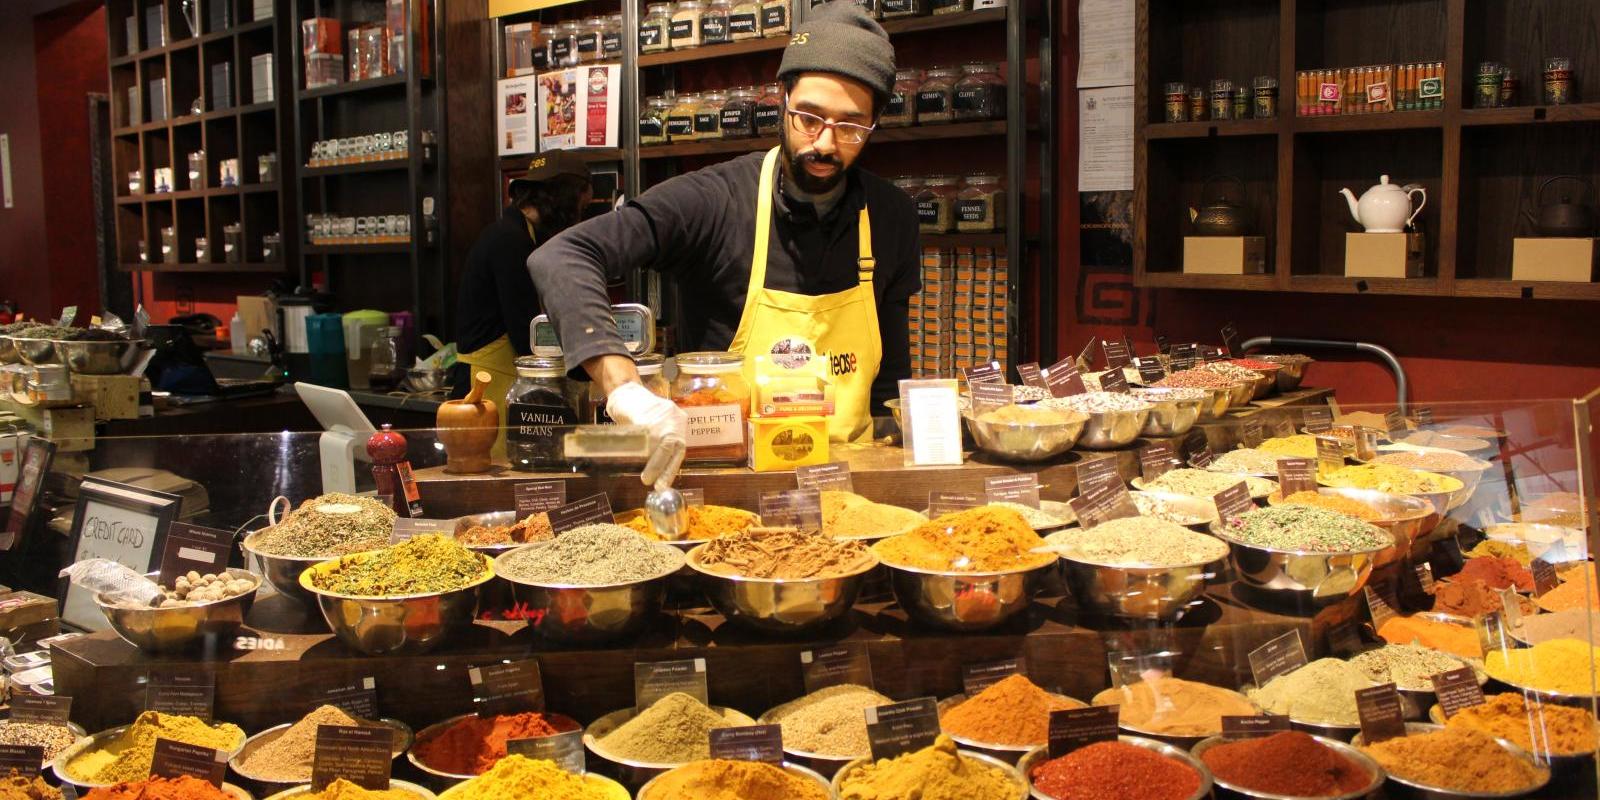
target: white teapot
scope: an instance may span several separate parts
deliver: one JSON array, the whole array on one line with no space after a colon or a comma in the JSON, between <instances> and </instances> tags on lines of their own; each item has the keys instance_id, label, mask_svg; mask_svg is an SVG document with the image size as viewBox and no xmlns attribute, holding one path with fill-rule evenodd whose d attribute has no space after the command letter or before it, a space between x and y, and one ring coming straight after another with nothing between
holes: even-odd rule
<instances>
[{"instance_id":1,"label":"white teapot","mask_svg":"<svg viewBox=\"0 0 1600 800\"><path fill-rule=\"evenodd\" d=\"M1410 184L1403 186L1391 183L1388 175L1381 175L1379 184L1370 187L1358 200L1349 188L1339 190L1348 202L1352 216L1370 233L1391 233L1402 232L1422 209L1426 201L1426 192L1420 185ZM1411 193L1417 193L1422 197L1413 210L1411 203Z\"/></svg>"}]
</instances>

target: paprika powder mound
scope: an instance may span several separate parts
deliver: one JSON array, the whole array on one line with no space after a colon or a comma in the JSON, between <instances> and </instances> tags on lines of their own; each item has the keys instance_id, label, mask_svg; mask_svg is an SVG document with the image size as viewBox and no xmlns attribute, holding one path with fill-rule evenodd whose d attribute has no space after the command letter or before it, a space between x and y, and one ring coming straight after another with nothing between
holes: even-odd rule
<instances>
[{"instance_id":1,"label":"paprika powder mound","mask_svg":"<svg viewBox=\"0 0 1600 800\"><path fill-rule=\"evenodd\" d=\"M1200 756L1218 781L1254 791L1301 797L1332 797L1359 790L1370 783L1372 776L1355 762L1303 732L1287 731L1262 738L1223 743L1205 750Z\"/></svg>"},{"instance_id":2,"label":"paprika powder mound","mask_svg":"<svg viewBox=\"0 0 1600 800\"><path fill-rule=\"evenodd\" d=\"M139 781L121 783L110 786L93 789L84 796L84 800L236 800L235 796L204 780L189 776L182 776L175 778L151 778Z\"/></svg>"},{"instance_id":3,"label":"paprika powder mound","mask_svg":"<svg viewBox=\"0 0 1600 800\"><path fill-rule=\"evenodd\" d=\"M414 748L415 756L427 766L438 771L458 775L481 775L507 756L507 740L540 738L576 729L537 712L526 712L516 714L487 717L473 716L465 717L436 734L417 743Z\"/></svg>"},{"instance_id":4,"label":"paprika powder mound","mask_svg":"<svg viewBox=\"0 0 1600 800\"><path fill-rule=\"evenodd\" d=\"M1058 800L1186 800L1198 791L1202 782L1200 774L1189 766L1145 748L1119 741L1106 741L1092 744L1035 766L1029 776L1035 790Z\"/></svg>"},{"instance_id":5,"label":"paprika powder mound","mask_svg":"<svg viewBox=\"0 0 1600 800\"><path fill-rule=\"evenodd\" d=\"M1052 711L1081 708L1085 705L1074 699L1048 693L1020 674L1013 674L944 712L941 717L941 727L951 735L981 743L1020 746L1043 745L1048 739L1049 716Z\"/></svg>"},{"instance_id":6,"label":"paprika powder mound","mask_svg":"<svg viewBox=\"0 0 1600 800\"><path fill-rule=\"evenodd\" d=\"M1534 580L1531 571L1513 558L1499 557L1477 557L1467 559L1454 579L1463 581L1478 580L1488 585L1491 589L1502 590L1513 586L1520 592L1531 592L1534 588Z\"/></svg>"}]
</instances>

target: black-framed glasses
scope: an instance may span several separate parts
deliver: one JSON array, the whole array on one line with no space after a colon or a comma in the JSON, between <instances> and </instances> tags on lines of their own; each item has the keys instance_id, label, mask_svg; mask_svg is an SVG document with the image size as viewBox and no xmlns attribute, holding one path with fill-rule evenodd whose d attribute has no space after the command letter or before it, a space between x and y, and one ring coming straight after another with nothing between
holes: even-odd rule
<instances>
[{"instance_id":1,"label":"black-framed glasses","mask_svg":"<svg viewBox=\"0 0 1600 800\"><path fill-rule=\"evenodd\" d=\"M796 131L814 140L822 135L825 129L832 129L836 140L841 144L856 145L864 143L870 134L875 130L876 126L866 126L845 122L829 122L821 116L788 108L787 112L792 125Z\"/></svg>"}]
</instances>

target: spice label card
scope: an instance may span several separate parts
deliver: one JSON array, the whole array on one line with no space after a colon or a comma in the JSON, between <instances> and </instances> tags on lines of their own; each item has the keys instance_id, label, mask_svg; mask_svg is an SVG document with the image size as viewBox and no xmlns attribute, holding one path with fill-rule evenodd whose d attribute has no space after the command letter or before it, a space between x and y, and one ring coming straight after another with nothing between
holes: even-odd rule
<instances>
[{"instance_id":1,"label":"spice label card","mask_svg":"<svg viewBox=\"0 0 1600 800\"><path fill-rule=\"evenodd\" d=\"M1067 397L1086 393L1087 389L1076 363L1069 357L1060 361L1048 368L1044 373L1047 387L1053 397L1058 398Z\"/></svg>"},{"instance_id":2,"label":"spice label card","mask_svg":"<svg viewBox=\"0 0 1600 800\"><path fill-rule=\"evenodd\" d=\"M155 743L150 772L153 777L172 778L188 776L205 780L220 788L227 769L228 752L158 737Z\"/></svg>"},{"instance_id":3,"label":"spice label card","mask_svg":"<svg viewBox=\"0 0 1600 800\"><path fill-rule=\"evenodd\" d=\"M1103 482L1088 488L1086 492L1069 502L1079 522L1082 529L1086 530L1115 519L1137 516L1139 512L1126 487L1119 482Z\"/></svg>"},{"instance_id":4,"label":"spice label card","mask_svg":"<svg viewBox=\"0 0 1600 800\"><path fill-rule=\"evenodd\" d=\"M1055 711L1050 713L1048 731L1048 743L1050 758L1057 758L1094 743L1105 741L1115 741L1118 736L1118 723L1119 705L1110 705Z\"/></svg>"},{"instance_id":5,"label":"spice label card","mask_svg":"<svg viewBox=\"0 0 1600 800\"><path fill-rule=\"evenodd\" d=\"M1307 657L1298 631L1291 631L1274 638L1249 653L1248 658L1256 685L1263 686L1275 677L1294 671L1306 665Z\"/></svg>"},{"instance_id":6,"label":"spice label card","mask_svg":"<svg viewBox=\"0 0 1600 800\"><path fill-rule=\"evenodd\" d=\"M903 449L909 466L958 465L963 461L961 422L957 382L950 379L900 380L899 390L903 421L902 426Z\"/></svg>"},{"instance_id":7,"label":"spice label card","mask_svg":"<svg viewBox=\"0 0 1600 800\"><path fill-rule=\"evenodd\" d=\"M929 495L929 515L931 519L945 514L953 513L972 508L984 504L984 496L974 493L961 492L931 491Z\"/></svg>"},{"instance_id":8,"label":"spice label card","mask_svg":"<svg viewBox=\"0 0 1600 800\"><path fill-rule=\"evenodd\" d=\"M1040 507L1040 489L1036 474L1029 473L1018 475L992 477L985 479L985 497L988 503L1001 502L1017 503L1036 509Z\"/></svg>"},{"instance_id":9,"label":"spice label card","mask_svg":"<svg viewBox=\"0 0 1600 800\"><path fill-rule=\"evenodd\" d=\"M1171 355L1172 347L1169 339L1163 335L1157 334L1155 338L1159 353L1165 355Z\"/></svg>"},{"instance_id":10,"label":"spice label card","mask_svg":"<svg viewBox=\"0 0 1600 800\"><path fill-rule=\"evenodd\" d=\"M1241 446L1248 448L1255 448L1261 443L1264 437L1264 428L1263 423L1259 420L1252 420L1243 424L1241 431Z\"/></svg>"},{"instance_id":11,"label":"spice label card","mask_svg":"<svg viewBox=\"0 0 1600 800\"><path fill-rule=\"evenodd\" d=\"M981 383L969 383L973 414L982 414L1008 405L1013 402L1013 388L1007 384L994 382L985 382Z\"/></svg>"},{"instance_id":12,"label":"spice label card","mask_svg":"<svg viewBox=\"0 0 1600 800\"><path fill-rule=\"evenodd\" d=\"M820 530L822 523L821 491L817 489L800 489L791 491L762 492L758 500L758 512L764 524L770 526L787 526L808 529Z\"/></svg>"},{"instance_id":13,"label":"spice label card","mask_svg":"<svg viewBox=\"0 0 1600 800\"><path fill-rule=\"evenodd\" d=\"M566 483L559 481L521 482L513 486L514 506L519 518L535 513L552 511L566 504Z\"/></svg>"},{"instance_id":14,"label":"spice label card","mask_svg":"<svg viewBox=\"0 0 1600 800\"><path fill-rule=\"evenodd\" d=\"M1378 440L1381 432L1375 429L1358 426L1353 429L1354 458L1363 461L1369 461L1376 457Z\"/></svg>"},{"instance_id":15,"label":"spice label card","mask_svg":"<svg viewBox=\"0 0 1600 800\"><path fill-rule=\"evenodd\" d=\"M1215 495L1213 501L1218 511L1219 519L1226 521L1241 516L1255 508L1247 482L1241 481L1236 484Z\"/></svg>"},{"instance_id":16,"label":"spice label card","mask_svg":"<svg viewBox=\"0 0 1600 800\"><path fill-rule=\"evenodd\" d=\"M1447 718L1463 709L1484 704L1486 700L1473 668L1468 666L1430 676L1443 715Z\"/></svg>"},{"instance_id":17,"label":"spice label card","mask_svg":"<svg viewBox=\"0 0 1600 800\"><path fill-rule=\"evenodd\" d=\"M874 686L870 654L865 646L857 644L843 644L824 650L807 650L800 653L802 677L808 694L834 685L849 684L870 687Z\"/></svg>"},{"instance_id":18,"label":"spice label card","mask_svg":"<svg viewBox=\"0 0 1600 800\"><path fill-rule=\"evenodd\" d=\"M1175 450L1170 443L1155 443L1140 450L1140 463L1142 479L1147 483L1155 480L1167 472L1177 467L1180 463Z\"/></svg>"},{"instance_id":19,"label":"spice label card","mask_svg":"<svg viewBox=\"0 0 1600 800\"><path fill-rule=\"evenodd\" d=\"M364 727L323 725L318 727L313 762L312 791L320 791L336 780L342 778L371 791L383 791L389 787L393 753L392 743L393 729L386 727Z\"/></svg>"},{"instance_id":20,"label":"spice label card","mask_svg":"<svg viewBox=\"0 0 1600 800\"><path fill-rule=\"evenodd\" d=\"M45 751L43 746L35 745L8 745L0 745L0 774L7 774L14 769L22 778L33 778L40 774Z\"/></svg>"},{"instance_id":21,"label":"spice label card","mask_svg":"<svg viewBox=\"0 0 1600 800\"><path fill-rule=\"evenodd\" d=\"M1192 468L1203 469L1215 459L1207 435L1202 429L1194 428L1187 434L1183 442L1184 451L1189 453L1187 462Z\"/></svg>"},{"instance_id":22,"label":"spice label card","mask_svg":"<svg viewBox=\"0 0 1600 800\"><path fill-rule=\"evenodd\" d=\"M1235 323L1231 321L1221 328L1220 333L1223 344L1223 348L1229 357L1236 358L1241 356L1237 345L1238 333Z\"/></svg>"},{"instance_id":23,"label":"spice label card","mask_svg":"<svg viewBox=\"0 0 1600 800\"><path fill-rule=\"evenodd\" d=\"M679 492L686 506L705 506L704 488L695 488L680 488Z\"/></svg>"},{"instance_id":24,"label":"spice label card","mask_svg":"<svg viewBox=\"0 0 1600 800\"><path fill-rule=\"evenodd\" d=\"M1333 416L1330 408L1320 406L1306 409L1303 416L1304 429L1311 433L1325 433L1331 430Z\"/></svg>"},{"instance_id":25,"label":"spice label card","mask_svg":"<svg viewBox=\"0 0 1600 800\"><path fill-rule=\"evenodd\" d=\"M968 697L974 696L990 686L1015 674L1025 674L1025 663L1022 657L1001 660L963 665L963 688Z\"/></svg>"},{"instance_id":26,"label":"spice label card","mask_svg":"<svg viewBox=\"0 0 1600 800\"><path fill-rule=\"evenodd\" d=\"M11 720L18 722L25 722L50 725L65 725L69 720L73 697L56 695L51 696L37 695L29 692L14 695L11 700ZM0 775L5 772L0 768Z\"/></svg>"},{"instance_id":27,"label":"spice label card","mask_svg":"<svg viewBox=\"0 0 1600 800\"><path fill-rule=\"evenodd\" d=\"M508 754L519 754L531 759L540 759L553 761L565 771L572 774L583 774L586 770L586 755L582 740L583 732L581 729L563 733L536 738L507 740L506 747Z\"/></svg>"},{"instance_id":28,"label":"spice label card","mask_svg":"<svg viewBox=\"0 0 1600 800\"><path fill-rule=\"evenodd\" d=\"M1413 565L1413 571L1417 579L1418 584L1422 592L1426 594L1432 594L1435 587L1435 582L1431 566L1425 562L1421 562Z\"/></svg>"},{"instance_id":29,"label":"spice label card","mask_svg":"<svg viewBox=\"0 0 1600 800\"><path fill-rule=\"evenodd\" d=\"M969 386L981 383L1004 383L1005 376L1002 365L997 361L991 361L987 363L967 368L962 370Z\"/></svg>"},{"instance_id":30,"label":"spice label card","mask_svg":"<svg viewBox=\"0 0 1600 800\"><path fill-rule=\"evenodd\" d=\"M505 664L498 664L469 668L468 675L474 696L477 712L481 715L513 714L528 711L543 712L545 701L539 664L534 658Z\"/></svg>"},{"instance_id":31,"label":"spice label card","mask_svg":"<svg viewBox=\"0 0 1600 800\"><path fill-rule=\"evenodd\" d=\"M661 698L675 692L683 692L708 705L706 662L704 658L691 659L657 662L639 662L634 665L634 685L637 711L642 712Z\"/></svg>"},{"instance_id":32,"label":"spice label card","mask_svg":"<svg viewBox=\"0 0 1600 800\"><path fill-rule=\"evenodd\" d=\"M1461 569L1465 560L1465 555L1460 542L1455 536L1448 536L1435 543L1429 557L1429 561L1436 575L1452 575Z\"/></svg>"},{"instance_id":33,"label":"spice label card","mask_svg":"<svg viewBox=\"0 0 1600 800\"><path fill-rule=\"evenodd\" d=\"M1102 340L1101 347L1107 369L1113 371L1119 370L1130 363L1130 354L1125 343L1120 341Z\"/></svg>"},{"instance_id":34,"label":"spice label card","mask_svg":"<svg viewBox=\"0 0 1600 800\"><path fill-rule=\"evenodd\" d=\"M1308 458L1284 458L1276 460L1281 497L1286 497L1302 491L1317 491L1316 470L1316 460Z\"/></svg>"},{"instance_id":35,"label":"spice label card","mask_svg":"<svg viewBox=\"0 0 1600 800\"><path fill-rule=\"evenodd\" d=\"M1122 370L1118 368L1102 373L1100 377L1100 382L1102 391L1121 394L1129 394L1129 386L1125 375Z\"/></svg>"},{"instance_id":36,"label":"spice label card","mask_svg":"<svg viewBox=\"0 0 1600 800\"><path fill-rule=\"evenodd\" d=\"M456 520L443 520L400 517L395 520L390 539L391 543L400 543L424 534L438 534L453 538Z\"/></svg>"},{"instance_id":37,"label":"spice label card","mask_svg":"<svg viewBox=\"0 0 1600 800\"><path fill-rule=\"evenodd\" d=\"M1485 653L1497 649L1515 649L1520 645L1508 634L1502 611L1491 611L1474 619L1474 627L1478 635L1480 645Z\"/></svg>"},{"instance_id":38,"label":"spice label card","mask_svg":"<svg viewBox=\"0 0 1600 800\"><path fill-rule=\"evenodd\" d=\"M183 672L152 670L148 676L145 709L176 715L192 716L205 720L212 719L215 695L215 674L199 672Z\"/></svg>"},{"instance_id":39,"label":"spice label card","mask_svg":"<svg viewBox=\"0 0 1600 800\"><path fill-rule=\"evenodd\" d=\"M1394 595L1392 589L1387 580L1373 580L1371 584L1363 588L1363 592L1368 608L1374 632L1380 631L1385 623L1396 616Z\"/></svg>"},{"instance_id":40,"label":"spice label card","mask_svg":"<svg viewBox=\"0 0 1600 800\"><path fill-rule=\"evenodd\" d=\"M1082 462L1076 468L1076 475L1079 494L1083 493L1088 489L1105 482L1110 482L1119 484L1123 482L1117 467L1117 459L1113 457L1103 457Z\"/></svg>"},{"instance_id":41,"label":"spice label card","mask_svg":"<svg viewBox=\"0 0 1600 800\"><path fill-rule=\"evenodd\" d=\"M1043 389L1049 389L1040 365L1034 361L1017 365L1018 375L1023 385Z\"/></svg>"},{"instance_id":42,"label":"spice label card","mask_svg":"<svg viewBox=\"0 0 1600 800\"><path fill-rule=\"evenodd\" d=\"M890 758L927 747L933 744L940 732L936 698L923 697L907 701L864 709L872 758L876 760Z\"/></svg>"},{"instance_id":43,"label":"spice label card","mask_svg":"<svg viewBox=\"0 0 1600 800\"><path fill-rule=\"evenodd\" d=\"M552 530L556 535L586 525L600 523L614 523L615 519L607 494L599 493L548 511L549 520Z\"/></svg>"},{"instance_id":44,"label":"spice label card","mask_svg":"<svg viewBox=\"0 0 1600 800\"><path fill-rule=\"evenodd\" d=\"M1284 438L1294 435L1295 429L1293 420L1286 416L1280 416L1274 424L1273 429L1273 433L1275 437Z\"/></svg>"},{"instance_id":45,"label":"spice label card","mask_svg":"<svg viewBox=\"0 0 1600 800\"><path fill-rule=\"evenodd\" d=\"M1413 419L1419 427L1426 427L1434 424L1434 414L1431 406L1417 406L1412 408L1413 414Z\"/></svg>"},{"instance_id":46,"label":"spice label card","mask_svg":"<svg viewBox=\"0 0 1600 800\"><path fill-rule=\"evenodd\" d=\"M1406 422L1404 416L1398 410L1385 413L1385 421L1388 437L1392 440L1398 440L1406 431Z\"/></svg>"},{"instance_id":47,"label":"spice label card","mask_svg":"<svg viewBox=\"0 0 1600 800\"><path fill-rule=\"evenodd\" d=\"M334 706L353 716L364 719L374 719L378 716L375 677L369 676L325 691L313 707L324 704Z\"/></svg>"},{"instance_id":48,"label":"spice label card","mask_svg":"<svg viewBox=\"0 0 1600 800\"><path fill-rule=\"evenodd\" d=\"M1134 360L1136 364L1141 381L1146 384L1153 384L1166 378L1166 370L1158 357L1149 357Z\"/></svg>"},{"instance_id":49,"label":"spice label card","mask_svg":"<svg viewBox=\"0 0 1600 800\"><path fill-rule=\"evenodd\" d=\"M1509 586L1499 591L1501 601L1503 620L1507 627L1516 628L1521 626L1522 618L1522 598L1516 591L1514 586Z\"/></svg>"},{"instance_id":50,"label":"spice label card","mask_svg":"<svg viewBox=\"0 0 1600 800\"><path fill-rule=\"evenodd\" d=\"M1260 738L1291 730L1290 718L1286 715L1263 714L1251 716L1221 716L1222 734L1226 739L1241 739Z\"/></svg>"},{"instance_id":51,"label":"spice label card","mask_svg":"<svg viewBox=\"0 0 1600 800\"><path fill-rule=\"evenodd\" d=\"M1099 338L1091 336L1075 358L1069 362L1074 365L1081 371L1090 371L1092 364L1092 355L1094 350L1099 343ZM1053 371L1060 363L1051 367L1050 371Z\"/></svg>"},{"instance_id":52,"label":"spice label card","mask_svg":"<svg viewBox=\"0 0 1600 800\"><path fill-rule=\"evenodd\" d=\"M853 484L849 464L845 462L835 462L825 464L795 467L796 484L798 489L833 490L853 492Z\"/></svg>"},{"instance_id":53,"label":"spice label card","mask_svg":"<svg viewBox=\"0 0 1600 800\"><path fill-rule=\"evenodd\" d=\"M192 571L204 575L225 572L234 537L231 532L174 521L170 527L161 558L159 572L159 583L170 588L177 577Z\"/></svg>"},{"instance_id":54,"label":"spice label card","mask_svg":"<svg viewBox=\"0 0 1600 800\"><path fill-rule=\"evenodd\" d=\"M1362 736L1369 745L1405 735L1404 716L1400 696L1394 682L1355 691Z\"/></svg>"},{"instance_id":55,"label":"spice label card","mask_svg":"<svg viewBox=\"0 0 1600 800\"><path fill-rule=\"evenodd\" d=\"M1171 367L1174 372L1184 371L1194 367L1197 356L1198 346L1192 342L1173 346L1171 353Z\"/></svg>"},{"instance_id":56,"label":"spice label card","mask_svg":"<svg viewBox=\"0 0 1600 800\"><path fill-rule=\"evenodd\" d=\"M711 729L709 733L710 758L717 759L764 762L776 765L782 763L784 759L781 726L774 724Z\"/></svg>"},{"instance_id":57,"label":"spice label card","mask_svg":"<svg viewBox=\"0 0 1600 800\"><path fill-rule=\"evenodd\" d=\"M1560 584L1555 564L1539 557L1530 562L1530 567L1534 580L1534 597L1540 597Z\"/></svg>"},{"instance_id":58,"label":"spice label card","mask_svg":"<svg viewBox=\"0 0 1600 800\"><path fill-rule=\"evenodd\" d=\"M1337 437L1331 436L1318 435L1315 437L1317 452L1317 465L1319 475L1325 476L1340 469L1345 465L1343 445Z\"/></svg>"}]
</instances>

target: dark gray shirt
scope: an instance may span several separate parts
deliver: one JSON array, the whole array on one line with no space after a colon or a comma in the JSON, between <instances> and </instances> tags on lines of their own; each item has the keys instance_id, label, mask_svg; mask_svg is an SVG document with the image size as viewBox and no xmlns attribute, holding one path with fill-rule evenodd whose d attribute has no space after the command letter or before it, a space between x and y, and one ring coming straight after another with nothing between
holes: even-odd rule
<instances>
[{"instance_id":1,"label":"dark gray shirt","mask_svg":"<svg viewBox=\"0 0 1600 800\"><path fill-rule=\"evenodd\" d=\"M617 210L575 226L536 249L527 261L532 278L557 329L568 364L574 368L594 356L626 353L612 323L605 281L643 267L674 276L684 305L683 319L677 320L679 350L722 350L730 346L742 312L750 276L760 167L764 153L754 153L670 179ZM858 169L851 169L843 198L820 219L811 205L775 193L768 257L767 288L814 296L839 292L857 285L857 219L860 208L870 209L875 284L883 358L872 387L873 412L881 415L880 402L898 395L898 380L910 377L908 300L921 289L918 223L911 198L886 180Z\"/></svg>"}]
</instances>

